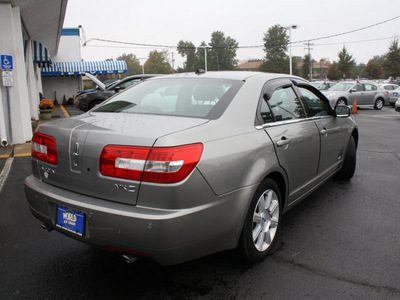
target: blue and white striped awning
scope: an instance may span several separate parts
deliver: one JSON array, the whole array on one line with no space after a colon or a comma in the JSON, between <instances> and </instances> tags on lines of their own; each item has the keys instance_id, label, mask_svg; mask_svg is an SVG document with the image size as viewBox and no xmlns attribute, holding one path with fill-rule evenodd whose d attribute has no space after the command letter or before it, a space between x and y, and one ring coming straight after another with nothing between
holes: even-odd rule
<instances>
[{"instance_id":1,"label":"blue and white striped awning","mask_svg":"<svg viewBox=\"0 0 400 300\"><path fill-rule=\"evenodd\" d=\"M125 61L118 60L116 61L94 61L72 62L54 62L49 66L42 66L41 71L41 76L71 76L84 75L85 73L98 74L108 74L127 73L127 66Z\"/></svg>"},{"instance_id":2,"label":"blue and white striped awning","mask_svg":"<svg viewBox=\"0 0 400 300\"><path fill-rule=\"evenodd\" d=\"M32 44L33 52L33 61L39 65L40 66L48 66L52 63L50 55L48 50L44 45L39 42L35 41L34 40Z\"/></svg>"}]
</instances>

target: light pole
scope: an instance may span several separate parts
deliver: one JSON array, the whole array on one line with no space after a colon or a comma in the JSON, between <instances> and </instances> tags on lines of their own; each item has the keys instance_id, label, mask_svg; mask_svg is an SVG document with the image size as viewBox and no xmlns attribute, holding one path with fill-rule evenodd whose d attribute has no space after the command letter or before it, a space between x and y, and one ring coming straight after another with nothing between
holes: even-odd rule
<instances>
[{"instance_id":1,"label":"light pole","mask_svg":"<svg viewBox=\"0 0 400 300\"><path fill-rule=\"evenodd\" d=\"M289 30L289 61L290 75L292 75L292 62L291 41L291 29L297 29L298 27L298 25L291 25L287 26L280 26L280 28L287 30Z\"/></svg>"},{"instance_id":2,"label":"light pole","mask_svg":"<svg viewBox=\"0 0 400 300\"><path fill-rule=\"evenodd\" d=\"M137 58L138 60L142 60L142 74L146 74L144 72L144 61L148 58L145 57L141 57L143 58Z\"/></svg>"},{"instance_id":3,"label":"light pole","mask_svg":"<svg viewBox=\"0 0 400 300\"><path fill-rule=\"evenodd\" d=\"M204 49L205 67L205 72L207 72L207 49L211 47L203 46L201 46L197 48L202 49Z\"/></svg>"}]
</instances>

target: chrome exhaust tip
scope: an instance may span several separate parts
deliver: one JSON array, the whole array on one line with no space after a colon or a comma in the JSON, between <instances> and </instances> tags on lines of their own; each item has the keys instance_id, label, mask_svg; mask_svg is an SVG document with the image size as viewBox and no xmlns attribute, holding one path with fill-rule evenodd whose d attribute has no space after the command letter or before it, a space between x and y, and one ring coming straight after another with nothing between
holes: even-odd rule
<instances>
[{"instance_id":1,"label":"chrome exhaust tip","mask_svg":"<svg viewBox=\"0 0 400 300\"><path fill-rule=\"evenodd\" d=\"M48 232L52 231L54 229L44 223L43 223L40 225L42 226L40 227Z\"/></svg>"},{"instance_id":2,"label":"chrome exhaust tip","mask_svg":"<svg viewBox=\"0 0 400 300\"><path fill-rule=\"evenodd\" d=\"M137 260L138 262L139 258L135 256L127 254L125 254L121 256L124 261L129 264L134 264Z\"/></svg>"}]
</instances>

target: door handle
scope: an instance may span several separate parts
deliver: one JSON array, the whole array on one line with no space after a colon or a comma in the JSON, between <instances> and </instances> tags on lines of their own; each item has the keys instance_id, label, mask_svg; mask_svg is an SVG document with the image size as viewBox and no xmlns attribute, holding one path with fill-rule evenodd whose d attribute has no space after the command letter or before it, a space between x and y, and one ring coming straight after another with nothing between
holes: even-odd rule
<instances>
[{"instance_id":1,"label":"door handle","mask_svg":"<svg viewBox=\"0 0 400 300\"><path fill-rule=\"evenodd\" d=\"M290 140L285 137L282 137L281 140L277 141L276 143L278 147L281 147L286 145L289 144Z\"/></svg>"},{"instance_id":2,"label":"door handle","mask_svg":"<svg viewBox=\"0 0 400 300\"><path fill-rule=\"evenodd\" d=\"M320 131L321 135L323 135L325 138L328 134L328 132L325 128Z\"/></svg>"}]
</instances>

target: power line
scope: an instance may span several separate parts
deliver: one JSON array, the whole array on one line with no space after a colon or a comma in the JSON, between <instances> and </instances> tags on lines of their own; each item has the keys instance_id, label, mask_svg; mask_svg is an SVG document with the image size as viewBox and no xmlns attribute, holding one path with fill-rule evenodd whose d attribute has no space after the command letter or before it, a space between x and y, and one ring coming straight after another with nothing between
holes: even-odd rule
<instances>
[{"instance_id":1,"label":"power line","mask_svg":"<svg viewBox=\"0 0 400 300\"><path fill-rule=\"evenodd\" d=\"M295 44L331 38L348 34L360 31L374 27L394 20L400 18L400 15L377 23L356 29L336 34L315 38L291 42L288 44ZM175 49L179 46L152 44L136 43L132 42L120 41L111 40L107 39L91 38L84 42L82 46L87 46L87 43L93 41L97 41L111 43L130 45L143 47L162 48L171 48ZM235 49L258 48L263 48L265 45L252 45L248 46L226 47L214 47L214 49ZM178 47L184 49L196 49L200 47ZM351 42L346 42L349 43ZM99 47L101 46L96 46Z\"/></svg>"},{"instance_id":2,"label":"power line","mask_svg":"<svg viewBox=\"0 0 400 300\"><path fill-rule=\"evenodd\" d=\"M390 36L392 37L380 38L374 39L362 40L354 41L338 42L332 43L312 44L315 46L326 46L335 45L346 44L359 43L370 42L382 40L387 40L397 38L394 36ZM295 47L303 47L303 45L295 45L297 46L292 46Z\"/></svg>"},{"instance_id":3,"label":"power line","mask_svg":"<svg viewBox=\"0 0 400 300\"><path fill-rule=\"evenodd\" d=\"M314 41L324 39L335 37L339 36L356 32L370 28L386 23L394 20L400 18L400 16L398 16L390 19L388 19L384 21L370 25L364 27L349 31L341 33L331 35L317 38L304 40L300 41L292 42L293 43L302 43L310 41Z\"/></svg>"},{"instance_id":4,"label":"power line","mask_svg":"<svg viewBox=\"0 0 400 300\"><path fill-rule=\"evenodd\" d=\"M384 40L388 40L396 38L395 36L391 36L391 37L380 38L363 40L351 41L342 42L328 43L322 43L312 44L317 47L319 46L323 46L338 45L345 44L360 43L377 41ZM143 46L131 46L129 45L125 46L121 46L93 45L86 45L86 47L95 48L108 48L127 49L125 48L134 49L143 49ZM250 48L263 47L265 46L249 46L245 48ZM303 47L303 45L295 45L291 47ZM202 47L194 47L190 49L204 48ZM150 47L153 48L166 48L164 47ZM237 47L242 49L245 47ZM189 48L184 48L187 49Z\"/></svg>"}]
</instances>

